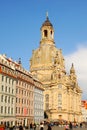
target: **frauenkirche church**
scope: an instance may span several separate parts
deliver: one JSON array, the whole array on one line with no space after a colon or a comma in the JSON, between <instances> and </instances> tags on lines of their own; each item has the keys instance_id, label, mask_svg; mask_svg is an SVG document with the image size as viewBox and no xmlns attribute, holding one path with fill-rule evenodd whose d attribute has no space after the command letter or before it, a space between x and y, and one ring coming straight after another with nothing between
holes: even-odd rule
<instances>
[{"instance_id":1,"label":"frauenkirche church","mask_svg":"<svg viewBox=\"0 0 87 130\"><path fill-rule=\"evenodd\" d=\"M71 67L70 72L71 73L67 74L64 61L64 58L62 54L62 50L57 48L56 48L54 40L54 30L53 26L50 21L47 15L45 22L42 24L41 29L41 38L39 48L38 48L35 50L33 50L32 56L30 60L30 70L32 74L42 82L44 89L44 110L48 116L49 119L52 120L56 120L61 119L69 121L74 121L79 122L82 120L81 105L81 101L82 91L79 86L78 83L77 78L74 67L73 63L70 64L72 64Z\"/></svg>"}]
</instances>

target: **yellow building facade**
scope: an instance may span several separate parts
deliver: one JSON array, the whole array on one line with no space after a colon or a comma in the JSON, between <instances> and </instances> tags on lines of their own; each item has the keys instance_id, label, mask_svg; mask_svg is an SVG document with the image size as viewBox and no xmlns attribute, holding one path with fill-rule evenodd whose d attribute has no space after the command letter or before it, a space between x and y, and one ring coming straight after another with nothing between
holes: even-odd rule
<instances>
[{"instance_id":1,"label":"yellow building facade","mask_svg":"<svg viewBox=\"0 0 87 130\"><path fill-rule=\"evenodd\" d=\"M44 93L44 111L47 113L49 120L60 120L75 121L79 122L82 120L81 105L81 99L82 91L78 85L77 77L75 71L73 63L70 70L70 74L67 74L64 61L64 58L62 54L62 50L57 48L56 47L54 40L54 28L47 15L45 22L42 25L40 31L41 29L41 38L39 48L38 48L35 50L33 50L32 56L30 60L30 70L32 74L40 80L43 84L45 90Z\"/></svg>"}]
</instances>

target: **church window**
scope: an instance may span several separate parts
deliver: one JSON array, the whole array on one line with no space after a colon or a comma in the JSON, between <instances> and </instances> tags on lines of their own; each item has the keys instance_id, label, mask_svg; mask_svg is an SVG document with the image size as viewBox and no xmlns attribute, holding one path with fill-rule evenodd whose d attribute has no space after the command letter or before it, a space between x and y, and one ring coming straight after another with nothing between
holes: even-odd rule
<instances>
[{"instance_id":1,"label":"church window","mask_svg":"<svg viewBox=\"0 0 87 130\"><path fill-rule=\"evenodd\" d=\"M58 89L62 89L62 84L58 84Z\"/></svg>"},{"instance_id":2,"label":"church window","mask_svg":"<svg viewBox=\"0 0 87 130\"><path fill-rule=\"evenodd\" d=\"M49 103L46 103L46 110L50 109L49 108Z\"/></svg>"},{"instance_id":3,"label":"church window","mask_svg":"<svg viewBox=\"0 0 87 130\"><path fill-rule=\"evenodd\" d=\"M62 97L62 94L58 94L58 101L60 99L61 101Z\"/></svg>"},{"instance_id":4,"label":"church window","mask_svg":"<svg viewBox=\"0 0 87 130\"><path fill-rule=\"evenodd\" d=\"M62 110L62 107L58 107L58 110Z\"/></svg>"},{"instance_id":5,"label":"church window","mask_svg":"<svg viewBox=\"0 0 87 130\"><path fill-rule=\"evenodd\" d=\"M49 108L49 94L46 94L45 97L46 105L45 103L46 109L47 111Z\"/></svg>"},{"instance_id":6,"label":"church window","mask_svg":"<svg viewBox=\"0 0 87 130\"><path fill-rule=\"evenodd\" d=\"M52 35L52 30L50 33L50 37L52 38L53 34Z\"/></svg>"},{"instance_id":7,"label":"church window","mask_svg":"<svg viewBox=\"0 0 87 130\"><path fill-rule=\"evenodd\" d=\"M48 33L47 35L47 30L44 30L44 37L47 37Z\"/></svg>"},{"instance_id":8,"label":"church window","mask_svg":"<svg viewBox=\"0 0 87 130\"><path fill-rule=\"evenodd\" d=\"M62 94L58 94L58 109L62 107Z\"/></svg>"},{"instance_id":9,"label":"church window","mask_svg":"<svg viewBox=\"0 0 87 130\"><path fill-rule=\"evenodd\" d=\"M49 102L49 95L47 94L46 93L45 98L46 102Z\"/></svg>"}]
</instances>

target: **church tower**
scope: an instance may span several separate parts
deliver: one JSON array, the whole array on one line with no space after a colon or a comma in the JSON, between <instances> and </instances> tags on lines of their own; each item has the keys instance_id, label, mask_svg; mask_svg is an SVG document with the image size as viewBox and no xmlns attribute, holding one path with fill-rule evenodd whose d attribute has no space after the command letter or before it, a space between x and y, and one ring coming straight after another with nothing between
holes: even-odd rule
<instances>
[{"instance_id":1,"label":"church tower","mask_svg":"<svg viewBox=\"0 0 87 130\"><path fill-rule=\"evenodd\" d=\"M42 24L41 29L41 40L40 44L44 44L47 43L51 45L55 44L54 43L54 31L53 26L49 20L48 15L46 18L46 21Z\"/></svg>"},{"instance_id":2,"label":"church tower","mask_svg":"<svg viewBox=\"0 0 87 130\"><path fill-rule=\"evenodd\" d=\"M56 48L54 40L54 30L53 26L48 17L47 15L46 18L46 19L42 25L40 31L41 29L41 38L39 46L40 47L35 50L33 50L31 59L30 60L30 70L34 77L38 78L42 83L44 88L44 111L47 113L49 120L58 120L77 121L81 121L81 94L82 92L79 86L78 87L77 77L75 73L74 65L72 64L70 71L70 75L69 73L68 75L65 69L65 62L64 58L62 54L62 50L57 48Z\"/></svg>"},{"instance_id":3,"label":"church tower","mask_svg":"<svg viewBox=\"0 0 87 130\"><path fill-rule=\"evenodd\" d=\"M30 70L34 76L38 78L41 82L44 82L42 83L46 85L45 86L51 82L52 74L54 70L54 68L59 69L59 74L61 75L66 73L65 70L64 59L62 54L62 50L61 49L57 49L55 45L54 38L54 30L53 26L50 21L47 15L45 22L42 24L41 29L41 36L40 45L38 49L34 50L33 49L32 58L30 60Z\"/></svg>"}]
</instances>

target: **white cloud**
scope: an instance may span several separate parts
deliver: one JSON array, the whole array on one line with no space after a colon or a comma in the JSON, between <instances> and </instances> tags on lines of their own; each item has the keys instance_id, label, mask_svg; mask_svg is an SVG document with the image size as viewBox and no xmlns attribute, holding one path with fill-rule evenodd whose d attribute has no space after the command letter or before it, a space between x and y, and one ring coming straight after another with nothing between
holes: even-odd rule
<instances>
[{"instance_id":1,"label":"white cloud","mask_svg":"<svg viewBox=\"0 0 87 130\"><path fill-rule=\"evenodd\" d=\"M78 83L83 92L82 97L83 99L87 99L87 46L79 46L76 51L71 54L65 56L65 63L67 72L69 72L69 71L71 67L72 62L74 65L74 66L76 73L78 81Z\"/></svg>"}]
</instances>

